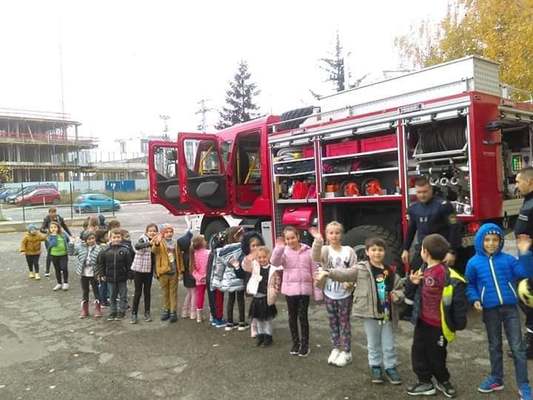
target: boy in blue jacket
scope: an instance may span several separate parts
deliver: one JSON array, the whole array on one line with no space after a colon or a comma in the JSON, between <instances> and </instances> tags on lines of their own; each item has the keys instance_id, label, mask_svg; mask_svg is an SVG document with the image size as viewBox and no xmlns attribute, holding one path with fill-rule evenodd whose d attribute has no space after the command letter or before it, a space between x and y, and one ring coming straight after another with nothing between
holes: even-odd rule
<instances>
[{"instance_id":1,"label":"boy in blue jacket","mask_svg":"<svg viewBox=\"0 0 533 400\"><path fill-rule=\"evenodd\" d=\"M531 400L531 389L528 382L526 353L522 338L518 307L518 299L516 286L519 279L533 277L533 256L529 250L532 239L520 237L516 240L520 255L519 259L503 252L504 240L504 233L500 227L490 222L481 226L475 237L475 247L476 253L468 262L465 276L467 280L467 294L469 301L473 304L475 309L482 312L488 338L491 369L491 374L478 386L478 391L482 393L503 390L502 324L513 355L517 385L522 400Z\"/></svg>"}]
</instances>

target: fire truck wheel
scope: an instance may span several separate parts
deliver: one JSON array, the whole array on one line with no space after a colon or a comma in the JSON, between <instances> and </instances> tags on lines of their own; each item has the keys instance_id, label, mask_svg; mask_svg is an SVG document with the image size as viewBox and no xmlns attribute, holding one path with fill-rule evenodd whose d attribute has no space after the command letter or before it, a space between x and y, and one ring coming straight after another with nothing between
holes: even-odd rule
<instances>
[{"instance_id":1,"label":"fire truck wheel","mask_svg":"<svg viewBox=\"0 0 533 400\"><path fill-rule=\"evenodd\" d=\"M228 228L229 226L225 221L221 220L214 220L209 223L208 224L203 233L206 240L209 245L209 248L211 248L211 239L214 234L221 232Z\"/></svg>"},{"instance_id":2,"label":"fire truck wheel","mask_svg":"<svg viewBox=\"0 0 533 400\"><path fill-rule=\"evenodd\" d=\"M393 265L397 267L397 271L401 276L404 273L401 260L401 243L396 234L387 229L380 226L370 225L361 225L351 229L344 235L343 244L353 247L359 261L366 259L364 243L366 239L373 237L378 237L384 240L387 246L385 262L389 265Z\"/></svg>"}]
</instances>

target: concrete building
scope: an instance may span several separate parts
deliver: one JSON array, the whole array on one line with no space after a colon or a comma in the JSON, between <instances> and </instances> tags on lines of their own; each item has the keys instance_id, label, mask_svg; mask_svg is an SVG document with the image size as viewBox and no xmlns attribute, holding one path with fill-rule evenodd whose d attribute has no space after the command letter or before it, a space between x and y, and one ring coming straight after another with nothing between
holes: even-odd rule
<instances>
[{"instance_id":1,"label":"concrete building","mask_svg":"<svg viewBox=\"0 0 533 400\"><path fill-rule=\"evenodd\" d=\"M97 147L97 139L78 135L78 128L81 123L70 119L68 114L0 108L0 164L9 168L12 182L65 181L82 179L83 173L94 172L94 166L83 157L80 156L82 152Z\"/></svg>"}]
</instances>

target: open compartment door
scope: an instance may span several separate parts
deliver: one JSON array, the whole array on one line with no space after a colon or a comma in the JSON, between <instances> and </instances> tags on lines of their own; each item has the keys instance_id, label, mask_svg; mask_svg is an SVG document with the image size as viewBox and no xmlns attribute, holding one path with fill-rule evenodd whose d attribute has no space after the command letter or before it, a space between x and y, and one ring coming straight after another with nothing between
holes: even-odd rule
<instances>
[{"instance_id":1,"label":"open compartment door","mask_svg":"<svg viewBox=\"0 0 533 400\"><path fill-rule=\"evenodd\" d=\"M179 147L177 142L161 141L149 141L149 168L150 190L150 199L152 203L158 204L162 205L175 215L183 215L191 212L189 205L181 201L180 196L180 184L178 162Z\"/></svg>"},{"instance_id":2,"label":"open compartment door","mask_svg":"<svg viewBox=\"0 0 533 400\"><path fill-rule=\"evenodd\" d=\"M229 213L228 184L224 169L224 165L221 153L219 139L216 135L196 133L178 133L178 146L180 150L178 154L179 177L180 183L180 203L188 205L192 212L200 214Z\"/></svg>"}]
</instances>

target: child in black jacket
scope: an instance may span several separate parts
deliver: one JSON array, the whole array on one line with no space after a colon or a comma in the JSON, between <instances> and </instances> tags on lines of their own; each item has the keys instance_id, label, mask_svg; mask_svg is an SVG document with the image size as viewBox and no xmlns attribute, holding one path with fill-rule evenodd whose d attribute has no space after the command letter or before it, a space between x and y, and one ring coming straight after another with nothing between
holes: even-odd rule
<instances>
[{"instance_id":1,"label":"child in black jacket","mask_svg":"<svg viewBox=\"0 0 533 400\"><path fill-rule=\"evenodd\" d=\"M110 233L110 246L105 249L99 254L97 262L97 276L107 283L110 296L110 313L107 319L108 321L124 319L127 305L127 280L130 275L130 269L133 259L130 250L122 243L123 239L122 233L120 229L113 229ZM119 299L120 303L117 311L117 299Z\"/></svg>"}]
</instances>

